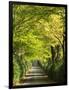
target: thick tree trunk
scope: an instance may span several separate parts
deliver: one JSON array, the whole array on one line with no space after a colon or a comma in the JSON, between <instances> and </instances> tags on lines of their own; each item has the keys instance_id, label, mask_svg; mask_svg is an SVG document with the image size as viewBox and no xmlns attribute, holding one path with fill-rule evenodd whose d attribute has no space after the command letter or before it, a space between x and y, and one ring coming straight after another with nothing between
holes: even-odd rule
<instances>
[{"instance_id":1,"label":"thick tree trunk","mask_svg":"<svg viewBox=\"0 0 69 90\"><path fill-rule=\"evenodd\" d=\"M51 51L52 55L52 61L54 64L55 58L55 49L52 45L51 47Z\"/></svg>"},{"instance_id":2,"label":"thick tree trunk","mask_svg":"<svg viewBox=\"0 0 69 90\"><path fill-rule=\"evenodd\" d=\"M56 48L56 52L57 56L56 54L56 60L60 60L60 48L61 50L60 45L57 45Z\"/></svg>"}]
</instances>

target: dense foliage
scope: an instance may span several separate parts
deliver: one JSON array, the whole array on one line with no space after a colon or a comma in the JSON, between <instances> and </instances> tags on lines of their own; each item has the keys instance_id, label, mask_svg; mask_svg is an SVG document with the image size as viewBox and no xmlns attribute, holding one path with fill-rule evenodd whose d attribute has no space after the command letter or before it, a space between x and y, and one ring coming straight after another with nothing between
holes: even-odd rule
<instances>
[{"instance_id":1,"label":"dense foliage","mask_svg":"<svg viewBox=\"0 0 69 90\"><path fill-rule=\"evenodd\" d=\"M32 61L35 60L39 60L40 64L40 65L48 74L51 78L55 80L59 80L60 82L60 78L58 77L62 77L61 81L65 80L64 79L64 62L63 58L64 58L63 54L64 52L64 48L65 46L63 42L65 42L64 37L65 39L65 33L64 35L65 29L65 8L63 7L44 6L24 5L15 5L14 3L13 8L13 64L14 70L13 68L14 76L14 81L15 85L21 78L24 78L24 75L28 72L32 65ZM55 79L54 77L55 75Z\"/></svg>"}]
</instances>

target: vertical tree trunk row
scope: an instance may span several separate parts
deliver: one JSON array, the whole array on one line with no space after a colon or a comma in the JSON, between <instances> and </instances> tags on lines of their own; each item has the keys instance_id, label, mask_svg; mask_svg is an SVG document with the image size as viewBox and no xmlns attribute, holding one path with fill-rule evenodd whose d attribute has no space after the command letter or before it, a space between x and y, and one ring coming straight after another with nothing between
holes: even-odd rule
<instances>
[{"instance_id":1,"label":"vertical tree trunk row","mask_svg":"<svg viewBox=\"0 0 69 90\"><path fill-rule=\"evenodd\" d=\"M52 59L52 63L55 63L53 62L61 59L60 57L61 57L60 53L61 49L61 46L60 45L54 46L56 47L51 46ZM63 47L64 47L64 46L63 45ZM63 50L63 52L64 52L64 51Z\"/></svg>"}]
</instances>

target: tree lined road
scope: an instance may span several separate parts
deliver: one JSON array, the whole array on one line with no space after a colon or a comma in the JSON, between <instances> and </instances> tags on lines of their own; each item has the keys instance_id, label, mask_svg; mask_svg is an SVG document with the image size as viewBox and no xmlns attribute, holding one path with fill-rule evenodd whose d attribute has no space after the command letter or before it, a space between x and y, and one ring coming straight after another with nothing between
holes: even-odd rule
<instances>
[{"instance_id":1,"label":"tree lined road","mask_svg":"<svg viewBox=\"0 0 69 90\"><path fill-rule=\"evenodd\" d=\"M44 72L37 64L36 66L32 66L32 67L28 73L26 75L24 80L22 81L24 82L21 81L20 85L25 85L23 86L28 85L37 85L46 84L50 84L55 83L55 82L49 79L47 74L45 73Z\"/></svg>"},{"instance_id":2,"label":"tree lined road","mask_svg":"<svg viewBox=\"0 0 69 90\"><path fill-rule=\"evenodd\" d=\"M17 5L15 4L11 7L13 7L12 13L14 14L12 15L13 21L13 25L10 26L13 27L13 32L12 30L13 36L13 43L11 47L13 47L13 74L13 86L22 85L29 85L46 84L51 84L56 82L52 81L52 80L55 80L57 82L65 82L65 74L66 76L65 69L65 62L64 57L65 59L65 54L66 48L65 50L66 37L66 33L65 35L66 29L66 17L65 13L66 11L66 7L60 6L61 7L55 6L57 7L46 5L48 6L44 5L27 5L21 4L23 5L17 4ZM40 65L40 66L44 69L43 71L39 66ZM37 64L39 60L39 64ZM53 79L51 80L49 78ZM44 71L45 70L46 74ZM12 63L12 60L11 61Z\"/></svg>"}]
</instances>

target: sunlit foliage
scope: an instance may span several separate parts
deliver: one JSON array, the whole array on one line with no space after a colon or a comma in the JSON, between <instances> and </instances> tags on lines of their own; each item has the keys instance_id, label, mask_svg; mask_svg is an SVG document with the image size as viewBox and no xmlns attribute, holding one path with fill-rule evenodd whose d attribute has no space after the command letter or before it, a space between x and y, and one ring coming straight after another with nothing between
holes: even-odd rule
<instances>
[{"instance_id":1,"label":"sunlit foliage","mask_svg":"<svg viewBox=\"0 0 69 90\"><path fill-rule=\"evenodd\" d=\"M14 3L13 8L13 57L14 55L13 59L13 62L15 66L14 66L14 78L18 77L19 79L19 75L20 72L21 73L20 76L21 76L20 78L22 78L22 75L24 75L29 69L30 67L31 69L31 64L32 60L39 60L42 66L45 68L49 61L52 63L54 60L54 62L57 61L62 60L62 62L65 62L61 59L63 59L63 49L64 45L63 40L65 43L64 38L65 24L64 20L65 22L65 8L63 7L56 7L44 6L24 5L15 5ZM23 70L23 72L20 71L22 68ZM14 63L18 63L18 65L16 64ZM19 70L16 69L18 69L20 68L20 70ZM58 66L57 63L56 66ZM17 71L16 73L15 71L17 70ZM17 72L19 72L18 74ZM56 71L56 68L55 69ZM18 75L15 75L16 74Z\"/></svg>"}]
</instances>

